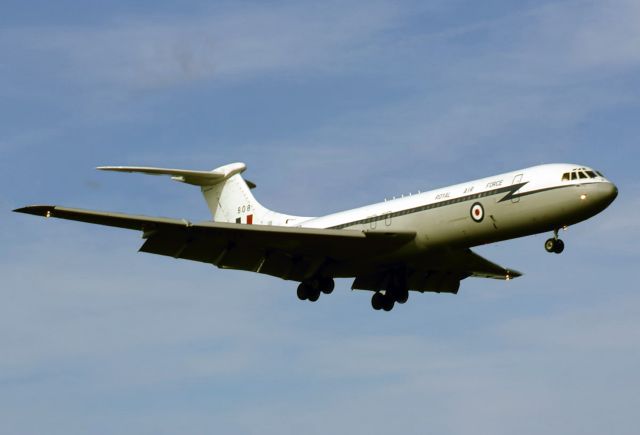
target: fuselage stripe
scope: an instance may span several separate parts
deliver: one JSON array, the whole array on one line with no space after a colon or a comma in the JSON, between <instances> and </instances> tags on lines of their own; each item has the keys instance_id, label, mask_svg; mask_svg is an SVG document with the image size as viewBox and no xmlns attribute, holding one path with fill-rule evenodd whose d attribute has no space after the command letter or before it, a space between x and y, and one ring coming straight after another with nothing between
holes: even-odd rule
<instances>
[{"instance_id":1,"label":"fuselage stripe","mask_svg":"<svg viewBox=\"0 0 640 435\"><path fill-rule=\"evenodd\" d=\"M576 186L572 184L568 185L557 186L521 193L515 193L521 188L529 182L524 182L497 189L490 190L480 193L472 194L437 202L395 212L383 214L378 216L362 219L330 227L330 229L342 229L357 225L363 225L382 221L431 209L443 207L459 203L478 199L496 195L503 193L508 193L497 202L502 202L511 199L561 188Z\"/></svg>"}]
</instances>

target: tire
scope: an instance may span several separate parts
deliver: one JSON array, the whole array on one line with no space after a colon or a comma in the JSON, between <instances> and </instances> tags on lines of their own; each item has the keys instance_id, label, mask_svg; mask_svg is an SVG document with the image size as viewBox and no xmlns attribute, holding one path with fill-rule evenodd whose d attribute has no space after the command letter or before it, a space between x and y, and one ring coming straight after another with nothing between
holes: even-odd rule
<instances>
[{"instance_id":1,"label":"tire","mask_svg":"<svg viewBox=\"0 0 640 435\"><path fill-rule=\"evenodd\" d=\"M406 288L401 290L397 290L393 293L395 297L395 301L399 303L399 304L403 304L407 302L409 297L409 292Z\"/></svg>"},{"instance_id":2,"label":"tire","mask_svg":"<svg viewBox=\"0 0 640 435\"><path fill-rule=\"evenodd\" d=\"M383 308L384 304L384 295L379 292L376 292L372 297L371 302L372 308L377 311Z\"/></svg>"},{"instance_id":3,"label":"tire","mask_svg":"<svg viewBox=\"0 0 640 435\"><path fill-rule=\"evenodd\" d=\"M306 300L308 299L308 295L309 293L308 288L305 283L300 283L297 289L297 297L301 300Z\"/></svg>"},{"instance_id":4,"label":"tire","mask_svg":"<svg viewBox=\"0 0 640 435\"><path fill-rule=\"evenodd\" d=\"M550 253L554 253L556 248L556 240L552 238L549 238L545 243L545 250Z\"/></svg>"},{"instance_id":5,"label":"tire","mask_svg":"<svg viewBox=\"0 0 640 435\"><path fill-rule=\"evenodd\" d=\"M318 300L320 296L320 290L314 289L310 289L309 294L308 292L308 297L307 299L312 302L314 302Z\"/></svg>"},{"instance_id":6,"label":"tire","mask_svg":"<svg viewBox=\"0 0 640 435\"><path fill-rule=\"evenodd\" d=\"M322 293L327 294L331 294L333 291L335 287L335 283L333 279L331 278L324 278L320 280L320 288L322 289Z\"/></svg>"},{"instance_id":7,"label":"tire","mask_svg":"<svg viewBox=\"0 0 640 435\"><path fill-rule=\"evenodd\" d=\"M561 240L559 239L555 241L554 251L553 252L557 254L561 254L564 250L565 246L564 242Z\"/></svg>"},{"instance_id":8,"label":"tire","mask_svg":"<svg viewBox=\"0 0 640 435\"><path fill-rule=\"evenodd\" d=\"M391 311L393 309L395 302L393 298L388 295L384 295L383 300L383 305L382 309L387 312Z\"/></svg>"}]
</instances>

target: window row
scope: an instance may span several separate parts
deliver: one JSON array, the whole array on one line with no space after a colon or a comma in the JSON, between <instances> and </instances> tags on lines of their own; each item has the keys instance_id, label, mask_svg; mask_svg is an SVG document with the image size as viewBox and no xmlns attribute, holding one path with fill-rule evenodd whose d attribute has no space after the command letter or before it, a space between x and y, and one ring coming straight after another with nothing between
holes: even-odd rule
<instances>
[{"instance_id":1,"label":"window row","mask_svg":"<svg viewBox=\"0 0 640 435\"><path fill-rule=\"evenodd\" d=\"M578 168L571 171L572 172L567 172L562 175L562 181L571 181L581 179L587 179L600 177L604 177L602 173L598 171L593 170L586 168Z\"/></svg>"}]
</instances>

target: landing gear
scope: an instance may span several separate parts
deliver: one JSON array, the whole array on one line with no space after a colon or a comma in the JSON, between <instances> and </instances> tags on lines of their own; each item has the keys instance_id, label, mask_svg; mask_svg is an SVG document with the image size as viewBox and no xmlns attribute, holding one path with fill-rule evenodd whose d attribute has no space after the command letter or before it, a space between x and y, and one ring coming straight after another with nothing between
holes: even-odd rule
<instances>
[{"instance_id":1,"label":"landing gear","mask_svg":"<svg viewBox=\"0 0 640 435\"><path fill-rule=\"evenodd\" d=\"M301 300L307 300L314 302L318 300L321 293L330 294L334 290L335 284L332 278L322 277L324 278L319 278L301 282L297 289L297 297Z\"/></svg>"},{"instance_id":2,"label":"landing gear","mask_svg":"<svg viewBox=\"0 0 640 435\"><path fill-rule=\"evenodd\" d=\"M322 293L327 294L331 294L333 291L335 287L335 283L333 279L331 278L319 278L318 283L319 287Z\"/></svg>"},{"instance_id":3,"label":"landing gear","mask_svg":"<svg viewBox=\"0 0 640 435\"><path fill-rule=\"evenodd\" d=\"M371 303L374 310L378 310L391 311L396 303L403 304L407 302L409 295L408 289L404 288L393 288L384 292L376 292L372 297Z\"/></svg>"},{"instance_id":4,"label":"landing gear","mask_svg":"<svg viewBox=\"0 0 640 435\"><path fill-rule=\"evenodd\" d=\"M298 285L297 292L297 297L301 300L306 300L308 299L309 289L306 283L302 282Z\"/></svg>"},{"instance_id":5,"label":"landing gear","mask_svg":"<svg viewBox=\"0 0 640 435\"><path fill-rule=\"evenodd\" d=\"M545 250L550 253L554 253L559 254L563 252L565 245L562 240L558 238L558 230L554 230L554 237L549 239L545 243Z\"/></svg>"},{"instance_id":6,"label":"landing gear","mask_svg":"<svg viewBox=\"0 0 640 435\"><path fill-rule=\"evenodd\" d=\"M383 306L382 309L387 312L391 311L393 309L395 302L391 297L387 296L386 296L384 300Z\"/></svg>"},{"instance_id":7,"label":"landing gear","mask_svg":"<svg viewBox=\"0 0 640 435\"><path fill-rule=\"evenodd\" d=\"M376 311L381 309L384 305L384 303L385 295L379 292L376 292L372 297L371 301L372 307Z\"/></svg>"},{"instance_id":8,"label":"landing gear","mask_svg":"<svg viewBox=\"0 0 640 435\"><path fill-rule=\"evenodd\" d=\"M390 311L394 308L395 301L390 294L384 294L380 292L376 292L372 297L371 303L374 310L379 310Z\"/></svg>"},{"instance_id":9,"label":"landing gear","mask_svg":"<svg viewBox=\"0 0 640 435\"><path fill-rule=\"evenodd\" d=\"M409 293L408 289L404 288L398 288L391 292L396 302L400 304L403 304L407 302L409 297Z\"/></svg>"},{"instance_id":10,"label":"landing gear","mask_svg":"<svg viewBox=\"0 0 640 435\"><path fill-rule=\"evenodd\" d=\"M402 271L397 271L389 276L385 285L386 289L383 291L377 291L372 297L371 303L374 310L380 310L391 311L396 303L403 304L407 302L409 297L409 290L406 277L406 273L403 269Z\"/></svg>"}]
</instances>

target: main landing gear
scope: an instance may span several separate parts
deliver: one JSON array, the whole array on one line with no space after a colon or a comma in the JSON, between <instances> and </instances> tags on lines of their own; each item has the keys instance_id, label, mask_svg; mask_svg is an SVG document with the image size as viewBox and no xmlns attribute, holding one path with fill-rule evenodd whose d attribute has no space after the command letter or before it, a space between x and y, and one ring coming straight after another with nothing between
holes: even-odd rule
<instances>
[{"instance_id":1,"label":"main landing gear","mask_svg":"<svg viewBox=\"0 0 640 435\"><path fill-rule=\"evenodd\" d=\"M371 303L374 310L380 310L382 309L387 312L392 310L395 304L394 299L389 295L385 293L384 294L380 292L377 292L372 296Z\"/></svg>"},{"instance_id":2,"label":"main landing gear","mask_svg":"<svg viewBox=\"0 0 640 435\"><path fill-rule=\"evenodd\" d=\"M332 278L323 277L321 278L317 278L301 282L297 289L297 295L300 300L307 300L314 302L318 300L321 293L330 294L334 290L335 284Z\"/></svg>"},{"instance_id":3,"label":"main landing gear","mask_svg":"<svg viewBox=\"0 0 640 435\"><path fill-rule=\"evenodd\" d=\"M557 228L554 232L554 237L549 239L545 243L545 250L550 253L554 253L558 254L563 253L565 246L564 242L558 237L558 232Z\"/></svg>"},{"instance_id":4,"label":"main landing gear","mask_svg":"<svg viewBox=\"0 0 640 435\"><path fill-rule=\"evenodd\" d=\"M372 296L371 303L374 310L383 310L388 312L392 310L396 302L402 304L407 302L409 295L409 291L405 288L398 287L387 290L383 293L379 291Z\"/></svg>"}]
</instances>

